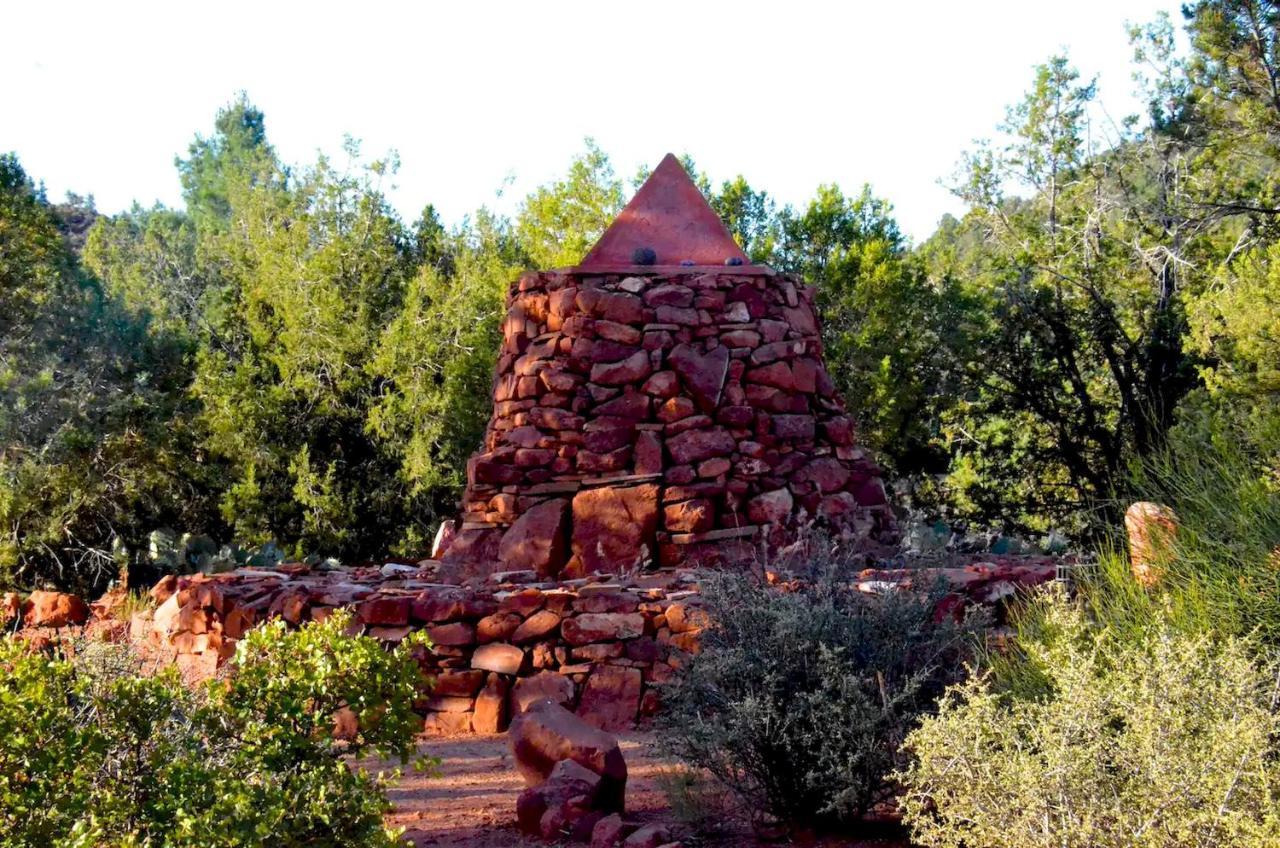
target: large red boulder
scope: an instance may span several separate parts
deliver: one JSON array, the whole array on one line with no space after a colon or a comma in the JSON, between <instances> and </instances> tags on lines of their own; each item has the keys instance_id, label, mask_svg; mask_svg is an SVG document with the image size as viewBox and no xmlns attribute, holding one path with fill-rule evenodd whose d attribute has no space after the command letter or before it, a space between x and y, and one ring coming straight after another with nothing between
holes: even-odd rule
<instances>
[{"instance_id":1,"label":"large red boulder","mask_svg":"<svg viewBox=\"0 0 1280 848\"><path fill-rule=\"evenodd\" d=\"M550 699L535 701L512 720L508 734L517 767L528 787L537 787L546 782L557 763L569 759L601 778L596 798L596 808L613 812L623 812L627 767L616 738L610 734L590 725Z\"/></svg>"},{"instance_id":2,"label":"large red boulder","mask_svg":"<svg viewBox=\"0 0 1280 848\"><path fill-rule=\"evenodd\" d=\"M552 499L536 505L524 512L503 535L499 549L499 558L506 570L532 570L545 577L555 577L563 567L568 555L568 500Z\"/></svg>"},{"instance_id":3,"label":"large red boulder","mask_svg":"<svg viewBox=\"0 0 1280 848\"><path fill-rule=\"evenodd\" d=\"M88 605L77 596L64 593L38 590L32 592L24 606L24 622L27 627L60 627L83 624L88 619L90 612Z\"/></svg>"},{"instance_id":4,"label":"large red boulder","mask_svg":"<svg viewBox=\"0 0 1280 848\"><path fill-rule=\"evenodd\" d=\"M626 487L603 487L579 492L572 501L573 526L572 533L572 551L579 560L582 573L599 572L616 573L648 562L653 554L658 515L658 486L653 484Z\"/></svg>"}]
</instances>

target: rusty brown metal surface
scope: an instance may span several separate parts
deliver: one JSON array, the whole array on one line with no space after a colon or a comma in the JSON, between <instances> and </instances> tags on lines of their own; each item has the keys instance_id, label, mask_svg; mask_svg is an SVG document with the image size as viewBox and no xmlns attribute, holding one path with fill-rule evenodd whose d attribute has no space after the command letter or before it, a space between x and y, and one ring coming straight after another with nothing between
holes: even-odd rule
<instances>
[{"instance_id":1,"label":"rusty brown metal surface","mask_svg":"<svg viewBox=\"0 0 1280 848\"><path fill-rule=\"evenodd\" d=\"M749 260L673 154L667 154L636 194L576 268L581 271L594 271L607 267L642 265L677 266L685 263L700 266L725 266L729 261L748 266Z\"/></svg>"}]
</instances>

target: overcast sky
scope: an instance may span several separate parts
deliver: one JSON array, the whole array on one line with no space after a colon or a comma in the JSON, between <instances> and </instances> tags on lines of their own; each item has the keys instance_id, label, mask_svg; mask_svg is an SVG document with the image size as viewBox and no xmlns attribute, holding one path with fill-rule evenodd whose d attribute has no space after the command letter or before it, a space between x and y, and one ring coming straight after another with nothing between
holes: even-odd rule
<instances>
[{"instance_id":1,"label":"overcast sky","mask_svg":"<svg viewBox=\"0 0 1280 848\"><path fill-rule=\"evenodd\" d=\"M198 132L209 133L216 110L242 89L265 112L269 136L286 163L310 162L318 150L337 151L345 133L360 139L368 157L396 150L402 162L390 197L408 220L432 202L451 223L481 204L509 211L529 189L562 173L585 136L594 136L626 179L643 163L653 166L665 152L689 153L716 182L740 173L784 202L801 203L824 181L855 191L866 181L894 204L903 229L918 240L929 235L941 214L961 208L938 182L952 173L960 153L976 138L991 135L1006 106L1027 90L1033 66L1064 47L1086 75L1098 75L1102 100L1116 119L1135 108L1125 23L1150 21L1161 8L1176 16L1178 3L1147 0L916 2L620 2L283 3L271 2L26 2L10 3L0 55L0 151L17 151L26 170L58 199L68 190L95 196L100 210L111 213L138 202L181 203L173 160Z\"/></svg>"}]
</instances>

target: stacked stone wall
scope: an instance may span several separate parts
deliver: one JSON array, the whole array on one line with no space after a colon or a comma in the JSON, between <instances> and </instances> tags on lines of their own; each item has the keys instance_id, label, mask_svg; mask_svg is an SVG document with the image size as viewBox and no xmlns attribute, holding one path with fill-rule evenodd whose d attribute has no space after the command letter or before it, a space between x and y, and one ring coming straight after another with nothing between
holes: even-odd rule
<instances>
[{"instance_id":1,"label":"stacked stone wall","mask_svg":"<svg viewBox=\"0 0 1280 848\"><path fill-rule=\"evenodd\" d=\"M866 541L892 541L896 530L877 467L856 443L855 424L845 412L825 366L812 289L793 277L754 267L739 273L726 269L643 274L528 273L511 287L494 387L494 409L481 451L470 460L461 522L441 544L445 561L484 563L556 576L744 560L792 539L801 525L816 521Z\"/></svg>"},{"instance_id":2,"label":"stacked stone wall","mask_svg":"<svg viewBox=\"0 0 1280 848\"><path fill-rule=\"evenodd\" d=\"M134 615L126 634L144 655L162 664L174 663L188 679L205 679L222 672L247 630L274 617L296 626L329 616L337 608L353 610L353 629L391 646L416 630L426 630L435 645L419 659L437 685L420 705L428 732L498 732L535 697L551 697L602 729L628 729L659 709L662 690L697 650L707 619L693 571L666 570L630 577L596 575L589 579L537 583L533 572L497 573L484 582L466 586L431 582L437 563L418 568L396 565L317 572L303 565L287 565L274 570L245 569L223 574L165 578L152 591L158 608ZM850 584L859 591L873 593L933 587L941 576L952 588L934 614L959 616L970 606L990 607L1001 624L1004 606L1022 589L1054 579L1057 560L1033 557L981 562L946 569L867 569ZM57 626L69 623L55 613L66 605L27 603L27 637L45 641L58 638ZM118 630L109 610L98 604L87 630L114 638ZM780 592L799 584L772 574Z\"/></svg>"},{"instance_id":3,"label":"stacked stone wall","mask_svg":"<svg viewBox=\"0 0 1280 848\"><path fill-rule=\"evenodd\" d=\"M623 582L582 580L549 586L510 581L533 580L534 574L503 575L481 587L424 582L413 570L386 573L375 568L312 573L305 566L276 571L241 570L227 574L166 579L153 592L159 605L154 613L139 614L131 624L131 639L161 663L175 663L188 679L204 679L217 674L234 654L236 643L250 628L273 617L295 625L325 618L338 608L351 608L357 631L388 644L398 643L414 630L427 630L434 647L420 657L424 670L437 680L430 698L420 703L428 732L495 732L505 729L508 718L534 698L551 696L602 729L630 728L657 709L658 690L695 648L704 621L697 592L689 574L662 572Z\"/></svg>"}]
</instances>

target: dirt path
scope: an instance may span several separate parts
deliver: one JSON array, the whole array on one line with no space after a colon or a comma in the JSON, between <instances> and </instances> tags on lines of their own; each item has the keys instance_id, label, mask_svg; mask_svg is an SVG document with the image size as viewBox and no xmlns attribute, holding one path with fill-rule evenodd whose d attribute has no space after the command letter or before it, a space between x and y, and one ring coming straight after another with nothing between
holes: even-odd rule
<instances>
[{"instance_id":1,"label":"dirt path","mask_svg":"<svg viewBox=\"0 0 1280 848\"><path fill-rule=\"evenodd\" d=\"M515 768L505 734L423 738L419 752L442 759L438 775L427 775L410 772L388 793L395 809L387 819L391 825L403 827L415 848L544 848L547 843L521 835L515 827L515 800L524 785ZM658 780L673 769L673 764L656 753L651 735L639 732L619 735L628 767L627 818L641 822L660 822L674 828L676 835L684 836ZM751 848L761 844L745 833L731 831L684 841L686 845ZM904 842L837 839L806 843L824 848L905 848Z\"/></svg>"}]
</instances>

